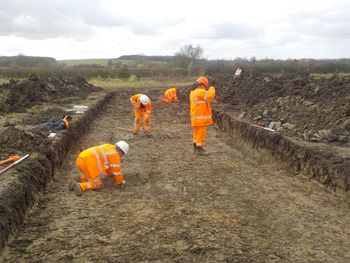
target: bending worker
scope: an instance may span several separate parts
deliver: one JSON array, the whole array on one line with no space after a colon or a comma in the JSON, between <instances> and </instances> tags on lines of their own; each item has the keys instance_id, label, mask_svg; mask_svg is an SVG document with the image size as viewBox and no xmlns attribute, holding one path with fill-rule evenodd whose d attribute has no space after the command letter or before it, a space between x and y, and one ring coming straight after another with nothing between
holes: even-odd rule
<instances>
[{"instance_id":1,"label":"bending worker","mask_svg":"<svg viewBox=\"0 0 350 263\"><path fill-rule=\"evenodd\" d=\"M133 133L136 134L140 129L142 125L145 132L145 133L149 133L150 129L150 120L152 104L148 96L141 94L136 94L130 98L131 103L135 108L134 115L135 113L134 126Z\"/></svg>"},{"instance_id":2,"label":"bending worker","mask_svg":"<svg viewBox=\"0 0 350 263\"><path fill-rule=\"evenodd\" d=\"M104 144L97 146L92 147L81 152L76 160L76 164L78 168L82 174L79 179L79 183L73 181L69 183L69 190L72 191L74 190L75 194L79 196L84 192L90 189L96 189L103 186L102 178L103 179L107 176L114 176L114 180L117 185L124 187L126 182L123 178L122 170L120 165L122 157L128 152L129 146L125 141L118 141L115 145L109 144Z\"/></svg>"},{"instance_id":3,"label":"bending worker","mask_svg":"<svg viewBox=\"0 0 350 263\"><path fill-rule=\"evenodd\" d=\"M194 130L193 135L193 139L194 153L200 155L204 154L204 150L203 147L205 143L207 127L213 124L212 117L212 112L210 103L215 97L215 89L212 85L208 90L209 80L205 77L199 77L196 82L195 88L191 91L190 96L190 106L191 124Z\"/></svg>"},{"instance_id":4,"label":"bending worker","mask_svg":"<svg viewBox=\"0 0 350 263\"><path fill-rule=\"evenodd\" d=\"M164 96L162 100L162 102L167 103L177 102L178 100L177 96L177 92L176 88L171 88L167 90L166 90L164 94Z\"/></svg>"}]
</instances>

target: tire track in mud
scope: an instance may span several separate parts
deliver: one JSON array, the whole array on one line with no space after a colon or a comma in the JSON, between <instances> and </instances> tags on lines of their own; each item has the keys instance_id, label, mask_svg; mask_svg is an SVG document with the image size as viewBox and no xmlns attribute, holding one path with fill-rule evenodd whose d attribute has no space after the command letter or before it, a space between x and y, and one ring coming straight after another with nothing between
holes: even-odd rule
<instances>
[{"instance_id":1,"label":"tire track in mud","mask_svg":"<svg viewBox=\"0 0 350 263\"><path fill-rule=\"evenodd\" d=\"M312 182L296 177L292 173L276 163L258 160L226 143L231 139L222 132L211 127L208 133L208 150L212 155L197 157L192 154L192 131L188 119L188 105L166 105L159 103L160 91L147 91L154 103L152 119L154 138L149 138L143 134L133 135L127 132L115 130L114 127L132 127L133 118L129 100L131 93L122 90L103 115L94 123L90 133L83 138L79 149L75 149L53 183L46 190L11 244L3 250L1 262L223 262L348 262L350 258L350 204L342 197L328 192ZM85 193L81 198L67 191L68 182L79 174L75 166L75 159L80 150L105 142L114 142L122 139L130 142L130 150L123 164L127 186L123 190L118 188L110 181L100 190Z\"/></svg>"}]
</instances>

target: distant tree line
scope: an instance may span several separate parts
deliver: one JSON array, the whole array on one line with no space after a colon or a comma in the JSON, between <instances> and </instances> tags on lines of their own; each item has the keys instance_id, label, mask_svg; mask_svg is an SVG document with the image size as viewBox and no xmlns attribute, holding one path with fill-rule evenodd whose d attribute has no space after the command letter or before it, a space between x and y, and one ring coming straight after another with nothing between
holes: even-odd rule
<instances>
[{"instance_id":1,"label":"distant tree line","mask_svg":"<svg viewBox=\"0 0 350 263\"><path fill-rule=\"evenodd\" d=\"M249 71L253 73L337 73L341 72L350 73L350 59L325 59L321 60L311 59L290 59L284 60L264 59L258 60L254 58L248 59L242 58L237 58L233 60L203 60L201 64L205 69L205 74L212 75L218 73L231 73L239 67L243 68L245 71Z\"/></svg>"},{"instance_id":2,"label":"distant tree line","mask_svg":"<svg viewBox=\"0 0 350 263\"><path fill-rule=\"evenodd\" d=\"M169 62L175 57L173 56L155 56L137 55L125 55L121 56L117 59L130 60L137 60L141 59L142 60L146 60L162 62Z\"/></svg>"},{"instance_id":3,"label":"distant tree line","mask_svg":"<svg viewBox=\"0 0 350 263\"><path fill-rule=\"evenodd\" d=\"M184 69L174 68L158 68L150 69L144 68L136 69L138 68L130 69L127 67L116 68L100 67L102 66L94 67L88 67L83 67L51 68L43 68L39 67L33 68L24 67L4 68L0 68L0 77L15 78L26 78L34 74L40 77L63 76L76 76L78 75L87 78L94 78L98 77L103 78L129 78L132 74L139 78L146 77L182 77L188 75L188 71Z\"/></svg>"},{"instance_id":4,"label":"distant tree line","mask_svg":"<svg viewBox=\"0 0 350 263\"><path fill-rule=\"evenodd\" d=\"M350 72L350 59L325 59L321 60L309 59L297 59L277 60L268 58L259 60L254 57L249 59L245 58L238 58L231 60L209 60L203 58L203 49L199 46L188 45L181 48L172 56L155 56L133 55L119 57L118 59L109 59L106 65L96 64L88 65L68 66L60 64L53 58L20 56L12 57L0 57L0 76L11 78L24 78L34 74L43 77L58 75L70 76L79 75L86 78L128 78L132 75L139 77L173 77L194 76L200 74L213 75L219 73L226 73L233 74L238 67L251 74L259 73L329 73Z\"/></svg>"},{"instance_id":5,"label":"distant tree line","mask_svg":"<svg viewBox=\"0 0 350 263\"><path fill-rule=\"evenodd\" d=\"M12 56L8 57L4 56L0 56L0 67L54 67L58 66L58 65L57 61L53 58L49 57L39 57L29 56L20 55L16 56Z\"/></svg>"}]
</instances>

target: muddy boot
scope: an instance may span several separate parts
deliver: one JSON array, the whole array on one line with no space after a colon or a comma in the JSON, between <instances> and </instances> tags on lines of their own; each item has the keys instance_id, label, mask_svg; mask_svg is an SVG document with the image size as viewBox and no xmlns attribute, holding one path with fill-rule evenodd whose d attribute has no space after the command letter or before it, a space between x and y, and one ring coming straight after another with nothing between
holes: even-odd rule
<instances>
[{"instance_id":1,"label":"muddy boot","mask_svg":"<svg viewBox=\"0 0 350 263\"><path fill-rule=\"evenodd\" d=\"M68 190L71 191L73 191L76 184L76 182L72 181L71 181L68 186Z\"/></svg>"},{"instance_id":2,"label":"muddy boot","mask_svg":"<svg viewBox=\"0 0 350 263\"><path fill-rule=\"evenodd\" d=\"M79 184L76 183L74 187L74 192L76 196L81 196L82 194L82 190Z\"/></svg>"},{"instance_id":3,"label":"muddy boot","mask_svg":"<svg viewBox=\"0 0 350 263\"><path fill-rule=\"evenodd\" d=\"M149 137L151 138L154 136L148 131L144 131L144 132L148 138Z\"/></svg>"},{"instance_id":4,"label":"muddy boot","mask_svg":"<svg viewBox=\"0 0 350 263\"><path fill-rule=\"evenodd\" d=\"M74 189L74 187L76 183L80 183L81 181L81 177L79 176L75 176L74 180L72 182L71 180L68 186L69 191L73 191Z\"/></svg>"},{"instance_id":5,"label":"muddy boot","mask_svg":"<svg viewBox=\"0 0 350 263\"><path fill-rule=\"evenodd\" d=\"M194 154L197 154L198 149L195 142L194 144L193 142L193 148L194 146L193 150L194 148Z\"/></svg>"},{"instance_id":6,"label":"muddy boot","mask_svg":"<svg viewBox=\"0 0 350 263\"><path fill-rule=\"evenodd\" d=\"M201 155L202 156L207 155L206 151L201 147L197 147L197 152L196 153L197 155Z\"/></svg>"}]
</instances>

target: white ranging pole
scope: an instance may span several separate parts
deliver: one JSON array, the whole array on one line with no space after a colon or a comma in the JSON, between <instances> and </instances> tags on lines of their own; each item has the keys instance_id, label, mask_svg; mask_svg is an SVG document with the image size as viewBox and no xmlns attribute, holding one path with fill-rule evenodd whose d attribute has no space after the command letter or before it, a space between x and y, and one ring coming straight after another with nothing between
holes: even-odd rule
<instances>
[{"instance_id":1,"label":"white ranging pole","mask_svg":"<svg viewBox=\"0 0 350 263\"><path fill-rule=\"evenodd\" d=\"M13 163L6 167L0 171L0 175L8 170L22 161L29 157L29 154L27 154L21 158Z\"/></svg>"}]
</instances>

